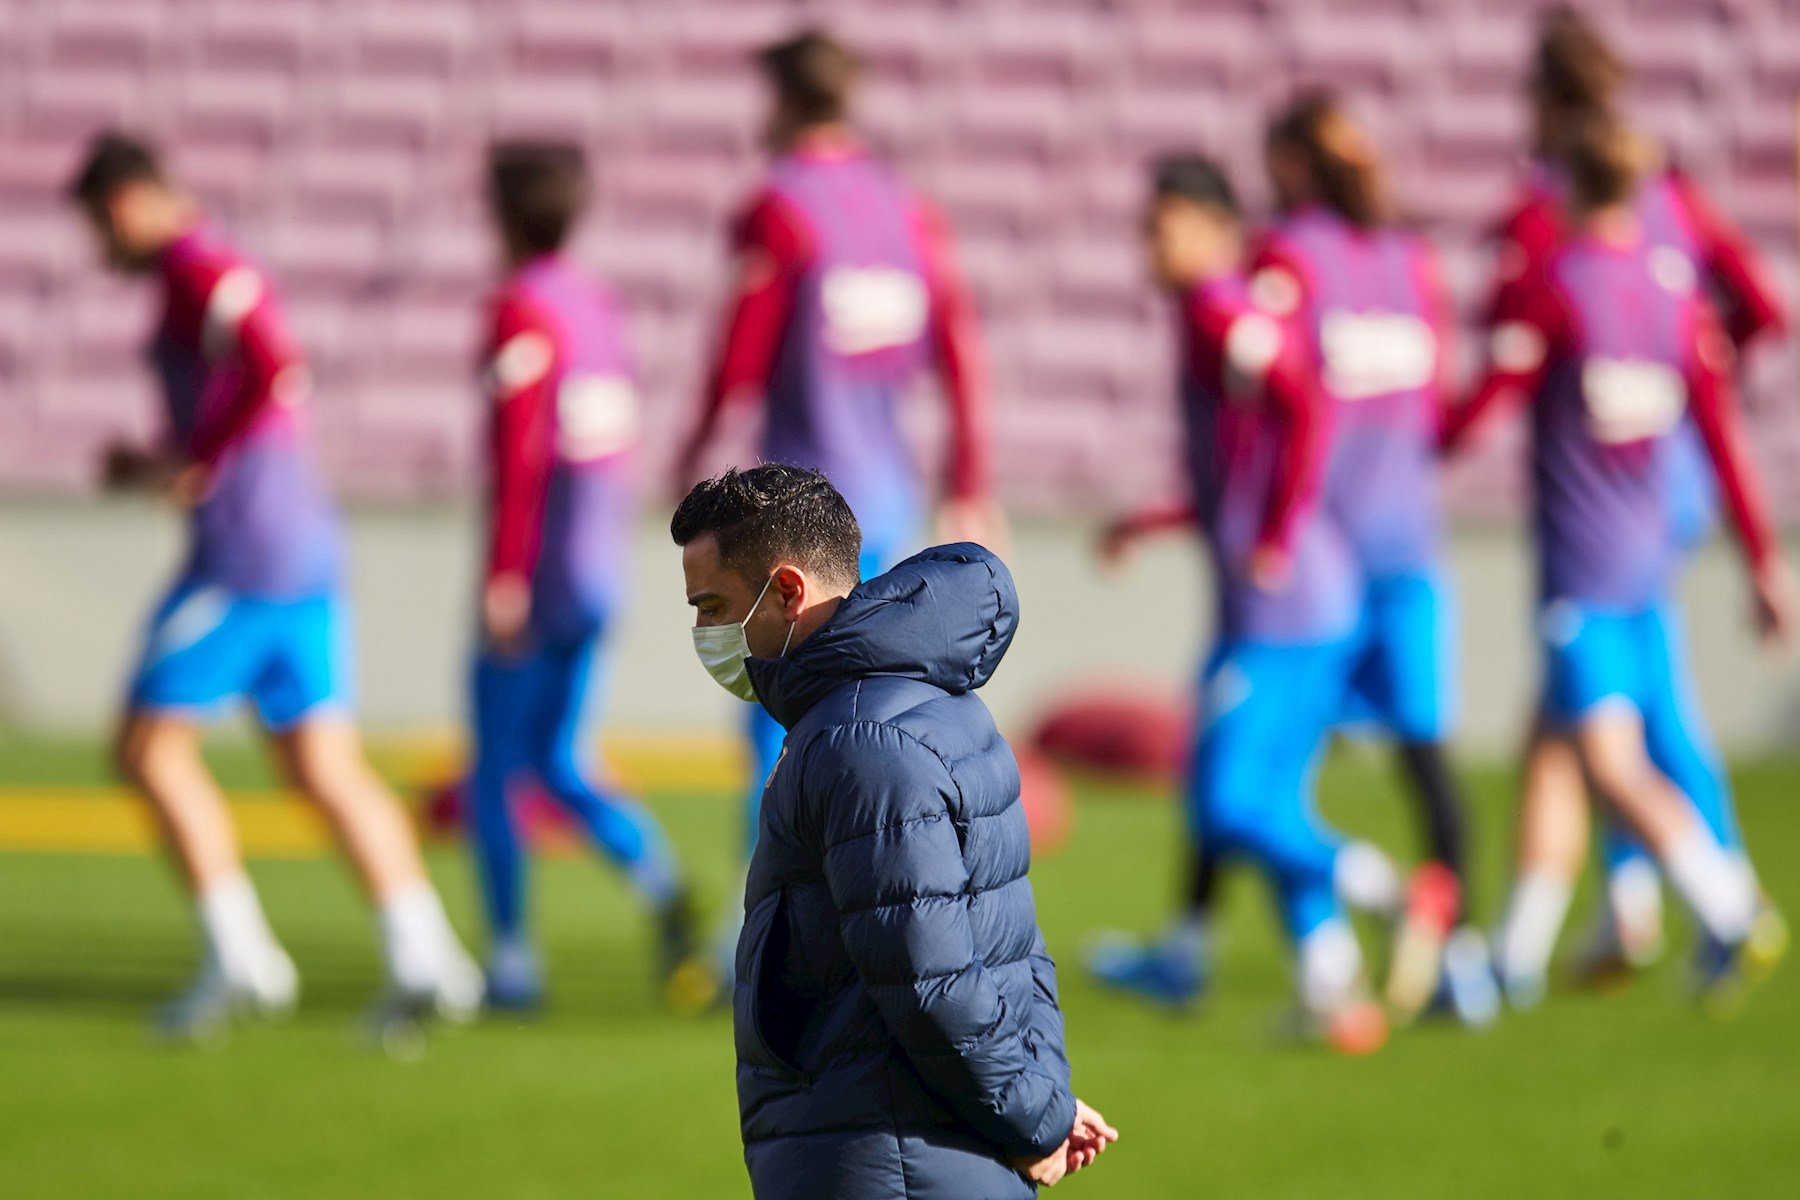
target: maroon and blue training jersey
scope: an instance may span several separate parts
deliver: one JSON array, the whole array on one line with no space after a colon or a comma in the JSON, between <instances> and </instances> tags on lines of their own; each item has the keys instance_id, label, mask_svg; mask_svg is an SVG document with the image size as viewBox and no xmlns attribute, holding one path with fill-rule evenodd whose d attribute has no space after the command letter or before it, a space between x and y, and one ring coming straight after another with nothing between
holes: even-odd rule
<instances>
[{"instance_id":1,"label":"maroon and blue training jersey","mask_svg":"<svg viewBox=\"0 0 1800 1200\"><path fill-rule=\"evenodd\" d=\"M1778 333L1784 323L1783 309L1751 244L1717 211L1690 176L1670 168L1644 182L1633 205L1658 277L1683 287L1695 280L1724 318L1725 328L1739 350L1756 340ZM1497 290L1547 258L1565 236L1567 183L1563 172L1553 163L1540 161L1533 164L1515 207L1498 225ZM1668 496L1672 509L1671 535L1685 548L1703 540L1712 526L1716 499L1704 445L1693 423L1686 420L1663 449L1664 469L1670 474Z\"/></svg>"},{"instance_id":2,"label":"maroon and blue training jersey","mask_svg":"<svg viewBox=\"0 0 1800 1200\"><path fill-rule=\"evenodd\" d=\"M1430 572L1441 552L1443 515L1435 452L1441 421L1441 395L1450 317L1433 258L1423 240L1393 229L1362 230L1331 210L1314 206L1285 217L1268 236L1256 257L1251 289L1259 304L1287 316L1311 353L1313 371L1333 410L1334 440L1324 486L1325 507L1350 540L1367 575L1375 579Z\"/></svg>"},{"instance_id":3,"label":"maroon and blue training jersey","mask_svg":"<svg viewBox=\"0 0 1800 1200\"><path fill-rule=\"evenodd\" d=\"M188 457L212 470L207 494L192 513L186 579L196 584L221 586L236 594L269 599L303 599L331 591L339 582L342 540L337 515L315 467L306 433L307 373L266 274L209 232L193 228L166 247L155 264L164 294L164 311L147 353L162 383L170 440Z\"/></svg>"},{"instance_id":4,"label":"maroon and blue training jersey","mask_svg":"<svg viewBox=\"0 0 1800 1200\"><path fill-rule=\"evenodd\" d=\"M618 597L626 574L635 501L633 469L642 416L616 308L609 295L558 256L548 255L525 264L505 281L493 298L484 375L493 407L490 426L490 519L487 580L513 575L530 582L532 630L550 641L575 640L599 632Z\"/></svg>"},{"instance_id":5,"label":"maroon and blue training jersey","mask_svg":"<svg viewBox=\"0 0 1800 1200\"><path fill-rule=\"evenodd\" d=\"M1641 611L1665 600L1679 555L1662 456L1687 417L1694 421L1749 555L1758 562L1773 548L1772 533L1741 442L1731 384L1732 347L1694 281L1660 266L1655 247L1640 229L1624 241L1604 241L1586 234L1570 236L1542 262L1503 288L1495 305L1488 372L1469 402L1455 411L1445 430L1446 444L1458 442L1484 411L1498 404L1531 401L1536 517L1542 596L1614 611Z\"/></svg>"},{"instance_id":6,"label":"maroon and blue training jersey","mask_svg":"<svg viewBox=\"0 0 1800 1200\"><path fill-rule=\"evenodd\" d=\"M1330 446L1330 410L1310 380L1303 353L1282 322L1253 304L1242 277L1233 275L1201 283L1181 303L1182 397L1188 477L1216 570L1219 632L1229 640L1273 644L1322 644L1348 636L1358 619L1363 580L1348 542L1317 505L1317 491ZM1278 586L1260 586L1250 578L1249 563L1259 547L1283 551L1291 562L1288 578Z\"/></svg>"},{"instance_id":7,"label":"maroon and blue training jersey","mask_svg":"<svg viewBox=\"0 0 1800 1200\"><path fill-rule=\"evenodd\" d=\"M985 380L977 344L973 305L950 257L946 229L936 213L911 194L886 166L853 144L804 145L780 158L735 232L744 275L711 380L697 437L702 439L728 398L758 388L764 403L763 459L820 469L845 496L869 539L892 538L918 526L921 499L918 472L898 420L901 400L924 366L935 361L950 404L949 493L959 499L986 492Z\"/></svg>"}]
</instances>

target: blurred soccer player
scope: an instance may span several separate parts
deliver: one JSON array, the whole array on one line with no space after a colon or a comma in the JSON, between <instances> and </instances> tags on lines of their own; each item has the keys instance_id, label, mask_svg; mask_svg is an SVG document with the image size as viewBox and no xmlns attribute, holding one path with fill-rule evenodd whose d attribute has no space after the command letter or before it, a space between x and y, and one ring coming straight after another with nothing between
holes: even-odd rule
<instances>
[{"instance_id":1,"label":"blurred soccer player","mask_svg":"<svg viewBox=\"0 0 1800 1200\"><path fill-rule=\"evenodd\" d=\"M1336 429L1323 489L1325 509L1347 535L1366 582L1361 605L1361 645L1346 722L1372 722L1396 739L1424 821L1429 860L1413 876L1386 994L1400 1015L1412 1016L1434 997L1444 964L1449 999L1466 1020L1486 1020L1494 1010L1482 938L1467 924L1450 939L1467 906L1464 804L1443 750L1453 711L1453 612L1443 565L1443 522L1436 453L1452 316L1433 255L1422 240L1393 227L1372 138L1332 96L1318 92L1301 97L1272 124L1267 143L1268 165L1281 216L1258 253L1251 285L1253 298L1285 319L1303 340L1323 389L1335 410Z\"/></svg>"},{"instance_id":2,"label":"blurred soccer player","mask_svg":"<svg viewBox=\"0 0 1800 1200\"><path fill-rule=\"evenodd\" d=\"M841 489L864 529L864 576L888 569L925 536L924 488L897 421L902 396L926 364L935 364L949 405L945 494L939 540L993 543L1003 532L988 480L986 383L971 299L952 260L945 222L865 149L849 118L859 67L849 50L822 33L808 32L766 48L757 59L773 96L766 134L774 159L768 178L737 223L733 239L738 258L736 291L696 424L677 459L678 490L685 490L722 413L730 403L760 399L764 415L763 460L819 469ZM758 705L749 716L756 765L748 802L750 839L764 780L782 749L783 731Z\"/></svg>"},{"instance_id":3,"label":"blurred soccer player","mask_svg":"<svg viewBox=\"0 0 1800 1200\"><path fill-rule=\"evenodd\" d=\"M487 987L490 1005L516 1009L535 1005L542 991L537 958L525 932L523 856L507 788L529 772L576 818L597 847L626 873L639 897L657 915L662 975L678 1008L704 1002L704 972L688 961L694 944L692 907L664 835L651 816L628 797L594 784L586 750L594 735L590 698L605 672L604 639L624 600L635 499L633 468L642 419L614 302L563 257L562 248L586 204L589 188L579 147L521 142L493 147L487 181L491 213L508 269L491 302L482 381L490 397L490 501L480 638L472 679L476 763L470 785L473 839L492 931Z\"/></svg>"},{"instance_id":4,"label":"blurred soccer player","mask_svg":"<svg viewBox=\"0 0 1800 1200\"><path fill-rule=\"evenodd\" d=\"M1533 163L1521 196L1500 227L1497 290L1530 270L1560 244L1565 232L1567 138L1584 122L1598 117L1619 121L1617 93L1628 73L1591 24L1571 9L1547 13L1541 27L1528 86L1534 128ZM1633 205L1660 276L1696 282L1725 316L1725 328L1738 351L1781 330L1782 309L1749 242L1716 211L1690 177L1659 162L1648 168ZM1548 962L1586 846L1585 787L1570 743L1540 720L1534 731L1525 771L1528 791L1521 842L1520 957ZM1662 942L1661 883L1648 852L1613 826L1607 840L1608 886L1594 941L1584 953L1583 973L1605 975L1655 960ZM1679 703L1647 732L1652 760L1688 796L1719 839L1740 856L1744 852L1726 773L1683 676L1673 681ZM1662 449L1673 536L1684 551L1704 542L1715 522L1716 496L1701 437L1693 421L1685 417ZM1781 956L1788 937L1780 913L1764 902L1754 943L1767 963ZM1678 615L1672 604L1667 612L1671 638L1682 639Z\"/></svg>"},{"instance_id":5,"label":"blurred soccer player","mask_svg":"<svg viewBox=\"0 0 1800 1200\"><path fill-rule=\"evenodd\" d=\"M1373 868L1395 885L1391 868L1372 846L1346 842L1318 818L1312 797L1314 764L1349 683L1363 584L1352 546L1316 500L1330 445L1329 407L1312 382L1303 344L1258 303L1244 282L1241 216L1229 182L1211 161L1178 156L1155 165L1146 246L1154 278L1176 303L1182 347L1180 394L1192 504L1147 510L1116 523L1104 548L1112 556L1152 529L1198 522L1213 559L1217 587L1218 635L1201 674L1202 715L1187 785L1190 838L1214 858L1243 858L1269 874L1295 951L1301 1003L1332 1046L1350 1052L1373 1050L1385 1039L1385 1017L1366 995L1360 947L1338 896L1343 876ZM1202 987L1208 898L1199 895L1161 940L1146 947L1113 936L1094 948L1089 964L1102 982L1178 1006L1195 999Z\"/></svg>"},{"instance_id":6,"label":"blurred soccer player","mask_svg":"<svg viewBox=\"0 0 1800 1200\"><path fill-rule=\"evenodd\" d=\"M350 716L349 622L341 597L341 536L337 514L315 471L306 436L307 375L267 277L205 226L196 207L167 181L152 150L137 141L109 133L96 139L69 192L97 233L110 267L159 281L165 306L149 350L167 401L168 435L151 451L115 449L107 466L111 482L152 484L189 512L189 549L176 581L150 620L116 742L119 767L150 802L194 896L205 954L198 980L162 1014L170 1033L197 1034L234 1015L284 1011L297 999L297 971L271 931L245 869L225 798L200 755L200 724L228 701L251 699L288 778L324 813L376 907L389 991L383 1011L471 1013L481 1000L481 974L460 947L430 882L402 807L366 762Z\"/></svg>"},{"instance_id":7,"label":"blurred soccer player","mask_svg":"<svg viewBox=\"0 0 1800 1200\"><path fill-rule=\"evenodd\" d=\"M1496 302L1488 374L1445 429L1445 444L1454 447L1489 409L1530 402L1541 574L1540 630L1547 654L1543 718L1570 740L1591 787L1649 846L1706 931L1702 979L1713 998L1735 994L1757 905L1754 880L1742 858L1727 851L1649 754L1658 727L1687 702L1676 682L1686 671L1666 613L1679 552L1665 454L1686 416L1698 431L1750 563L1758 626L1771 638L1786 636L1794 619L1794 586L1775 541L1738 431L1731 346L1692 276L1669 271L1641 216L1637 193L1647 154L1639 139L1607 117L1595 115L1567 131L1566 159L1570 228L1561 244L1504 289ZM1499 940L1498 967L1509 994L1528 1002L1541 990L1547 948L1525 945L1520 932L1533 902L1529 875L1518 882Z\"/></svg>"}]
</instances>

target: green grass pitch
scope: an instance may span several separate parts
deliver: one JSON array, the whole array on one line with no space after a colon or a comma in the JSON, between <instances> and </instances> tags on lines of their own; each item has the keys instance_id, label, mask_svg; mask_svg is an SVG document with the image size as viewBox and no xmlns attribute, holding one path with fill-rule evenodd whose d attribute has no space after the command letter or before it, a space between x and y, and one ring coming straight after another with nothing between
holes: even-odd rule
<instances>
[{"instance_id":1,"label":"green grass pitch","mask_svg":"<svg viewBox=\"0 0 1800 1200\"><path fill-rule=\"evenodd\" d=\"M404 1066L373 1054L354 1031L378 980L370 926L342 867L328 859L253 863L269 912L305 976L302 1012L288 1025L242 1029L221 1051L175 1051L153 1043L144 1014L183 982L194 960L189 922L162 863L142 857L0 854L0 1195L12 1200L378 1197L382 1199L746 1196L736 1129L729 1017L681 1022L657 1010L648 981L645 930L620 882L589 860L550 860L537 872L535 902L554 988L551 1010L533 1023L493 1022L436 1037L424 1061ZM1097 992L1075 966L1082 936L1099 925L1146 929L1160 920L1174 884L1178 839L1175 811L1153 796L1082 785L1073 843L1033 869L1043 924L1060 963L1077 1089L1121 1128L1124 1138L1092 1172L1066 1182L1057 1195L1112 1197L1789 1197L1800 1173L1800 963L1790 962L1732 1024L1707 1021L1682 996L1679 958L1615 996L1556 993L1545 1007L1478 1036L1436 1024L1401 1033L1374 1059L1345 1061L1281 1039L1287 972L1259 880L1233 878L1214 998L1192 1017L1170 1017ZM1745 764L1736 774L1745 822L1768 883L1790 913L1800 911L1799 764ZM1376 758L1340 753L1324 773L1325 810L1340 824L1403 851L1412 845L1409 816ZM724 795L657 794L648 798L712 895L729 887L738 816ZM95 745L0 738L0 786L99 782L105 768ZM1484 910L1497 907L1508 840L1509 774L1476 771ZM439 850L432 865L458 923L473 936L478 914L464 857ZM219 757L230 780L260 780L248 754L226 746Z\"/></svg>"}]
</instances>

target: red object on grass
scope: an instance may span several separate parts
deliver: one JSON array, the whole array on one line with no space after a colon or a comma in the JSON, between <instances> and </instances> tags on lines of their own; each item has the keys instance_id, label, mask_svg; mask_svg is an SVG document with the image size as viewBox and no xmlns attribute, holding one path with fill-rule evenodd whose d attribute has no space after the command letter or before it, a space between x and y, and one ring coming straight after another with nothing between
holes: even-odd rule
<instances>
[{"instance_id":1,"label":"red object on grass","mask_svg":"<svg viewBox=\"0 0 1800 1200\"><path fill-rule=\"evenodd\" d=\"M1171 783L1182 774L1191 749L1193 716L1187 706L1174 700L1116 689L1109 691L1083 688L1078 695L1051 708L1041 720L1030 741L1034 749L1063 765L1153 783Z\"/></svg>"},{"instance_id":2,"label":"red object on grass","mask_svg":"<svg viewBox=\"0 0 1800 1200\"><path fill-rule=\"evenodd\" d=\"M1409 882L1406 906L1408 918L1447 936L1458 920L1461 912L1460 886L1454 872L1443 862L1427 861L1415 869Z\"/></svg>"},{"instance_id":3,"label":"red object on grass","mask_svg":"<svg viewBox=\"0 0 1800 1200\"><path fill-rule=\"evenodd\" d=\"M533 780L513 787L511 799L516 819L528 845L536 852L565 853L577 848L582 835L573 818ZM467 826L466 781L456 778L427 791L422 811L422 825L427 836L447 840L459 837Z\"/></svg>"}]
</instances>

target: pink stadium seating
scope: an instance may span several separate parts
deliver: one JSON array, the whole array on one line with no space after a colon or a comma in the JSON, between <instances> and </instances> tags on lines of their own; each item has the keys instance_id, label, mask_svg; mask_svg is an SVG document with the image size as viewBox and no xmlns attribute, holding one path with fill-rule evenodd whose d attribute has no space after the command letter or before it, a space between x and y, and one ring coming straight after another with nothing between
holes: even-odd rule
<instances>
[{"instance_id":1,"label":"pink stadium seating","mask_svg":"<svg viewBox=\"0 0 1800 1200\"><path fill-rule=\"evenodd\" d=\"M96 447L116 433L149 429L152 388L137 359L147 298L98 278L92 247L59 196L85 136L108 123L140 129L167 143L175 169L283 284L296 329L314 359L321 449L343 488L358 495L435 496L472 488L480 414L469 372L494 254L481 218L478 172L490 136L581 138L595 160L599 203L575 249L628 303L656 463L688 421L727 281L725 226L756 180L761 106L748 51L827 6L768 0L255 0L0 0L0 487L86 488ZM1168 314L1145 285L1137 242L1145 158L1169 150L1200 147L1225 159L1250 205L1264 204L1260 144L1265 116L1299 83L1344 87L1381 134L1403 208L1437 240L1448 282L1469 312L1488 284L1483 232L1513 191L1528 130L1519 97L1536 0L994 0L870 0L830 14L870 64L862 111L872 136L949 215L987 323L996 395L997 462L1008 499L1023 506L1087 513L1135 499L1172 479ZM1759 243L1790 301L1799 288L1794 97L1800 90L1800 5L1790 0L1595 0L1587 5L1637 67L1636 112ZM1786 512L1800 517L1800 384L1793 351L1781 347L1750 362L1747 387L1755 443ZM1517 429L1451 478L1458 504L1480 514L1510 514L1521 496Z\"/></svg>"}]
</instances>

